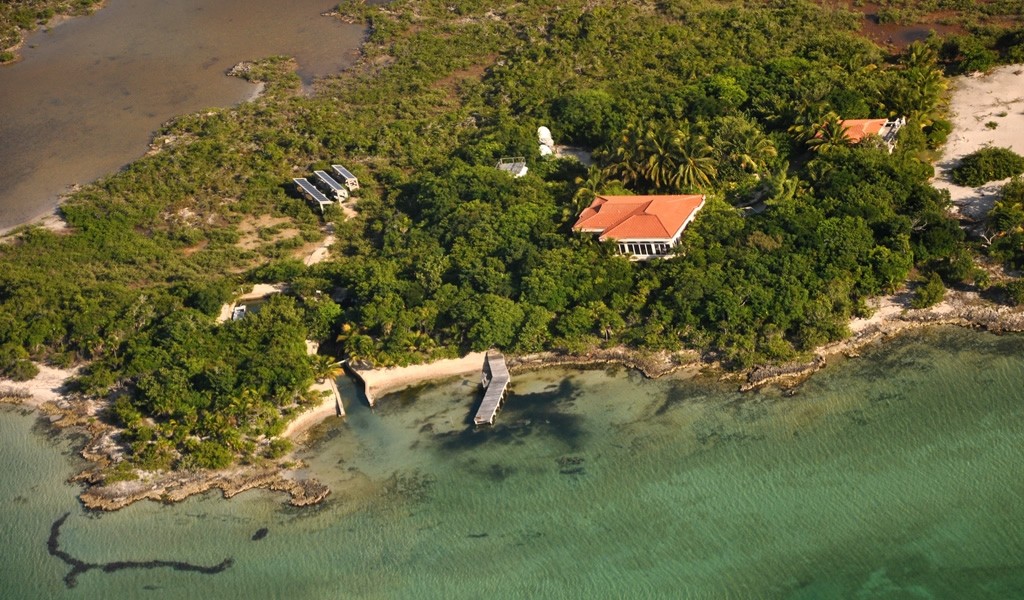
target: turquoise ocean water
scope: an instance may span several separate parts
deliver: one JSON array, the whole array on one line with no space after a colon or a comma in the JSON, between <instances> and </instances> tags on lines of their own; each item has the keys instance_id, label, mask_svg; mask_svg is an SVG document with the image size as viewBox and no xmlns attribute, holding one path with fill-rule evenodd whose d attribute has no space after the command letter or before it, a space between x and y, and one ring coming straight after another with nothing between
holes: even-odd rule
<instances>
[{"instance_id":1,"label":"turquoise ocean water","mask_svg":"<svg viewBox=\"0 0 1024 600\"><path fill-rule=\"evenodd\" d=\"M64 482L80 464L73 440L51 436L35 417L11 408L0 410L0 542L0 598L766 598L1024 598L1024 338L938 328L890 342L820 372L788 398L774 389L744 395L712 378L647 380L627 370L546 370L515 378L512 395L494 431L471 432L465 421L478 392L473 380L454 381L385 397L374 411L358 404L352 386L343 383L351 411L347 423L332 427L305 454L309 473L328 483L334 492L322 507L288 509L282 495L254 490L226 502L215 492L171 506L143 502L111 514L87 513L76 502L78 487ZM60 549L86 563L161 560L214 565L230 557L233 566L214 576L160 568L82 572L74 589L64 585L70 567L46 551L51 524L70 512L60 532Z\"/></svg>"}]
</instances>

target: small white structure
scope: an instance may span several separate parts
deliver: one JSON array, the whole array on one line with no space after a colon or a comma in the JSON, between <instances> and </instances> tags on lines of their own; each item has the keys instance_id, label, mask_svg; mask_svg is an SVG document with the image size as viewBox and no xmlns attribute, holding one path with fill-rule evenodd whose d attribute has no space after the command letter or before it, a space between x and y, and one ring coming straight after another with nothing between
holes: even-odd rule
<instances>
[{"instance_id":1,"label":"small white structure","mask_svg":"<svg viewBox=\"0 0 1024 600\"><path fill-rule=\"evenodd\" d=\"M349 192L347 188L338 182L326 172L321 170L317 170L313 172L321 184L321 188L334 198L335 201L343 201L349 197Z\"/></svg>"},{"instance_id":2,"label":"small white structure","mask_svg":"<svg viewBox=\"0 0 1024 600\"><path fill-rule=\"evenodd\" d=\"M515 178L521 177L526 175L528 171L528 167L526 165L525 157L511 157L501 158L496 165L497 169L508 172Z\"/></svg>"},{"instance_id":3,"label":"small white structure","mask_svg":"<svg viewBox=\"0 0 1024 600\"><path fill-rule=\"evenodd\" d=\"M358 179L349 171L343 166L335 163L332 168L335 173L350 191L354 191L360 188Z\"/></svg>"},{"instance_id":4,"label":"small white structure","mask_svg":"<svg viewBox=\"0 0 1024 600\"><path fill-rule=\"evenodd\" d=\"M554 154L554 152L551 147L545 144L539 144L539 152L542 157L550 156Z\"/></svg>"},{"instance_id":5,"label":"small white structure","mask_svg":"<svg viewBox=\"0 0 1024 600\"><path fill-rule=\"evenodd\" d=\"M540 144L553 148L555 144L554 143L553 138L549 129L545 126L540 126L537 131L538 135L538 140Z\"/></svg>"},{"instance_id":6,"label":"small white structure","mask_svg":"<svg viewBox=\"0 0 1024 600\"><path fill-rule=\"evenodd\" d=\"M325 207L333 205L333 201L327 198L324 194L305 178L295 178L293 180L302 194L312 203L318 206L321 214L325 214Z\"/></svg>"}]
</instances>

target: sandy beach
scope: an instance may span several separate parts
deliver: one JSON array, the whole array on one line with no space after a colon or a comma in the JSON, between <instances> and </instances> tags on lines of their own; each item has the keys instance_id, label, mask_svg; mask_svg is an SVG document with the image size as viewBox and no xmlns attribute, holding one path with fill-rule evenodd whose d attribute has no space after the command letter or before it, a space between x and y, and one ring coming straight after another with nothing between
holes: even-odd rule
<instances>
[{"instance_id":1,"label":"sandy beach","mask_svg":"<svg viewBox=\"0 0 1024 600\"><path fill-rule=\"evenodd\" d=\"M322 402L315 407L304 412L291 421L281 436L296 441L300 441L302 437L308 430L331 417L344 417L345 413L340 392L334 380L328 379L321 383L315 383L310 390L317 392L325 393Z\"/></svg>"},{"instance_id":2,"label":"sandy beach","mask_svg":"<svg viewBox=\"0 0 1024 600\"><path fill-rule=\"evenodd\" d=\"M1012 65L996 68L991 73L961 77L953 80L950 116L954 126L940 159L936 164L936 175L933 186L950 191L956 214L968 220L982 220L998 197L998 192L1006 181L992 182L977 188L964 187L953 184L949 178L949 171L965 156L986 146L1009 148L1020 154L1024 154L1024 65Z\"/></svg>"},{"instance_id":3,"label":"sandy beach","mask_svg":"<svg viewBox=\"0 0 1024 600\"><path fill-rule=\"evenodd\" d=\"M17 395L22 404L37 408L47 402L55 402L63 398L63 389L68 379L77 375L81 367L70 369L60 369L37 363L39 370L38 376L28 381L18 382L0 378L0 397L5 392L12 392Z\"/></svg>"},{"instance_id":4,"label":"sandy beach","mask_svg":"<svg viewBox=\"0 0 1024 600\"><path fill-rule=\"evenodd\" d=\"M400 367L366 370L352 369L364 383L367 400L372 407L378 397L387 393L394 392L420 383L464 375L480 376L486 352L475 352L458 359L444 359L430 363Z\"/></svg>"}]
</instances>

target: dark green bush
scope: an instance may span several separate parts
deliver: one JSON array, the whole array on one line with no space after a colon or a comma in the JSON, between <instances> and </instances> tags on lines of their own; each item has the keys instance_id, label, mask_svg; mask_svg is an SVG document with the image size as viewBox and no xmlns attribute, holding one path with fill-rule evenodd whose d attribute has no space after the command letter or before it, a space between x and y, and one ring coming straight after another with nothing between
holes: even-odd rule
<instances>
[{"instance_id":1,"label":"dark green bush","mask_svg":"<svg viewBox=\"0 0 1024 600\"><path fill-rule=\"evenodd\" d=\"M217 281L199 285L193 288L185 302L186 306L196 309L210 316L217 316L222 305L230 299L234 290L234 284L229 278Z\"/></svg>"},{"instance_id":2,"label":"dark green bush","mask_svg":"<svg viewBox=\"0 0 1024 600\"><path fill-rule=\"evenodd\" d=\"M943 299L945 292L945 287L938 273L933 272L929 277L926 283L917 289L911 303L911 307L917 309L926 308L938 303Z\"/></svg>"},{"instance_id":3,"label":"dark green bush","mask_svg":"<svg viewBox=\"0 0 1024 600\"><path fill-rule=\"evenodd\" d=\"M1004 288L1007 294L1010 303L1014 306L1024 305L1024 279L1017 279L1005 284Z\"/></svg>"},{"instance_id":4,"label":"dark green bush","mask_svg":"<svg viewBox=\"0 0 1024 600\"><path fill-rule=\"evenodd\" d=\"M271 441L266 449L265 454L267 458L275 459L283 456L292 449L293 445L290 440L283 438L276 438Z\"/></svg>"},{"instance_id":5,"label":"dark green bush","mask_svg":"<svg viewBox=\"0 0 1024 600\"><path fill-rule=\"evenodd\" d=\"M234 460L234 453L231 449L220 443L210 440L205 440L194 444L189 448L190 452L185 458L182 465L187 468L210 469L218 469L225 468L231 465Z\"/></svg>"},{"instance_id":6,"label":"dark green bush","mask_svg":"<svg viewBox=\"0 0 1024 600\"><path fill-rule=\"evenodd\" d=\"M556 142L581 144L590 147L597 147L610 139L624 127L622 112L615 106L615 98L605 91L596 89L586 89L572 92L555 102L554 109L556 121L552 122L550 126Z\"/></svg>"},{"instance_id":7,"label":"dark green bush","mask_svg":"<svg viewBox=\"0 0 1024 600\"><path fill-rule=\"evenodd\" d=\"M1024 158L1007 148L983 148L963 158L960 164L952 170L951 177L954 183L964 186L977 187L989 182L1003 179L1024 173Z\"/></svg>"},{"instance_id":8,"label":"dark green bush","mask_svg":"<svg viewBox=\"0 0 1024 600\"><path fill-rule=\"evenodd\" d=\"M0 377L4 377L17 381L26 381L33 378L38 374L39 370L29 359L28 352L23 348L14 344L4 344L0 349Z\"/></svg>"},{"instance_id":9,"label":"dark green bush","mask_svg":"<svg viewBox=\"0 0 1024 600\"><path fill-rule=\"evenodd\" d=\"M928 147L932 149L936 149L944 145L953 127L952 123L948 120L942 119L937 119L928 126L923 129L926 136Z\"/></svg>"}]
</instances>

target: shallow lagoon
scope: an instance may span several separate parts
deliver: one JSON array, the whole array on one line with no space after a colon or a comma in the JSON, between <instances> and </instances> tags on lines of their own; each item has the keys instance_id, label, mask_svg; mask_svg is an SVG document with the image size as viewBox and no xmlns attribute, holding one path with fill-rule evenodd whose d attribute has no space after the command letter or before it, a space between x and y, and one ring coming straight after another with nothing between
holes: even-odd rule
<instances>
[{"instance_id":1,"label":"shallow lagoon","mask_svg":"<svg viewBox=\"0 0 1024 600\"><path fill-rule=\"evenodd\" d=\"M75 502L76 488L62 482L75 468L69 442L48 437L33 419L8 409L0 418L3 517L0 532L18 551L0 557L0 595L7 597L250 597L254 598L539 597L1007 598L1024 596L1024 443L1024 338L939 328L899 340L821 372L787 398L774 390L742 395L710 378L647 380L623 369L578 371L547 370L516 378L512 395L493 432L470 432L464 423L478 391L468 379L386 396L374 412L354 401L352 386L343 387L351 410L347 424L333 427L307 453L310 470L335 490L324 505L311 509L286 508L281 495L253 491L226 502L213 493L171 507L144 502L114 514L87 514ZM63 586L68 567L47 554L45 545L53 520L72 512L62 531L61 546L79 559L94 562L161 559L213 565L230 556L235 564L219 575L159 570L83 573L72 591ZM269 530L264 540L251 539L263 526Z\"/></svg>"}]
</instances>

